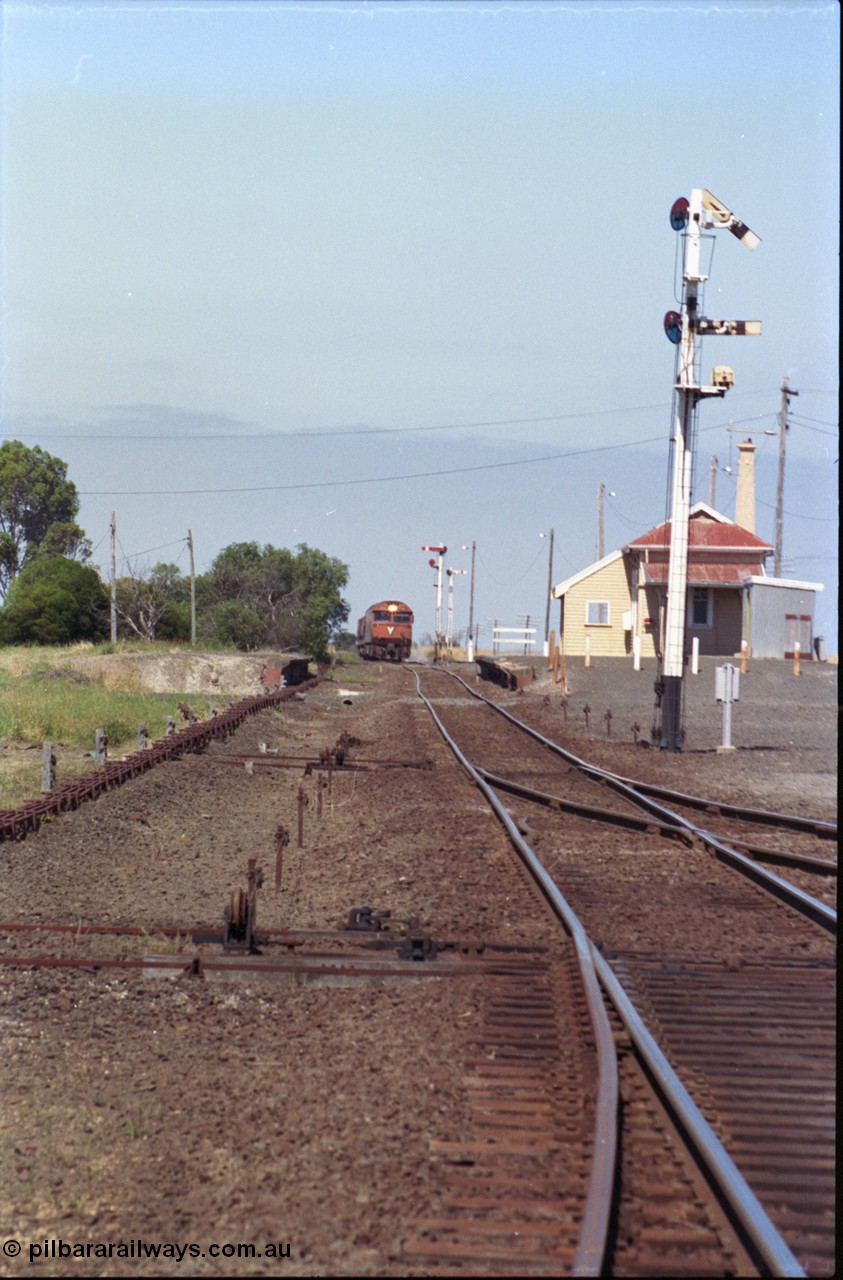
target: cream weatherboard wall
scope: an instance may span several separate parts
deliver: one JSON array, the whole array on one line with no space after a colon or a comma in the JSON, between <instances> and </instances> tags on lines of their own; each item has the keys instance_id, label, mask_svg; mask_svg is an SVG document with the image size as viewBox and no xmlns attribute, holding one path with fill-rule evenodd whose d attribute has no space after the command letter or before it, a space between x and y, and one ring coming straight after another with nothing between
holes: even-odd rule
<instances>
[{"instance_id":1,"label":"cream weatherboard wall","mask_svg":"<svg viewBox=\"0 0 843 1280\"><path fill-rule=\"evenodd\" d=\"M570 585L565 595L564 612L564 651L571 656L586 653L586 637L590 642L591 656L624 656L632 653L630 622L631 600L631 585L626 559L620 554L609 557L591 573Z\"/></svg>"}]
</instances>

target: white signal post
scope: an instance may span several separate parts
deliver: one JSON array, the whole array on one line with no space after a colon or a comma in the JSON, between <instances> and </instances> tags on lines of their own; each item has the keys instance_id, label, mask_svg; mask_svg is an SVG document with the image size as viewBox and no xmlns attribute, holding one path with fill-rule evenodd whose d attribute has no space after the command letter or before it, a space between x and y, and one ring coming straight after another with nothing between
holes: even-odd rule
<instances>
[{"instance_id":1,"label":"white signal post","mask_svg":"<svg viewBox=\"0 0 843 1280\"><path fill-rule=\"evenodd\" d=\"M447 546L442 544L426 545L420 548L424 551L437 553L438 561L429 560L430 566L437 569L436 589L437 593L435 620L435 631L434 662L439 660L442 642L441 616L442 612L442 592L443 558L447 551Z\"/></svg>"},{"instance_id":2,"label":"white signal post","mask_svg":"<svg viewBox=\"0 0 843 1280\"><path fill-rule=\"evenodd\" d=\"M674 752L682 749L681 709L684 659L690 500L693 453L693 433L699 401L708 397L722 397L735 380L731 370L721 365L714 370L713 385L703 386L697 380L697 338L703 334L734 335L760 335L761 321L713 321L699 315L700 287L708 278L700 273L701 232L718 224L727 228L751 250L761 242L754 233L706 189L693 189L690 201L680 197L670 211L671 226L685 235L681 315L674 311L668 311L663 322L669 340L678 346L676 379L677 409L673 441L673 464L670 543L663 667L661 685L661 748Z\"/></svg>"},{"instance_id":3,"label":"white signal post","mask_svg":"<svg viewBox=\"0 0 843 1280\"><path fill-rule=\"evenodd\" d=\"M454 589L453 578L457 575L464 575L468 572L463 569L447 568L446 572L448 579L447 622L446 641L446 647L451 650L453 642L453 601Z\"/></svg>"}]
</instances>

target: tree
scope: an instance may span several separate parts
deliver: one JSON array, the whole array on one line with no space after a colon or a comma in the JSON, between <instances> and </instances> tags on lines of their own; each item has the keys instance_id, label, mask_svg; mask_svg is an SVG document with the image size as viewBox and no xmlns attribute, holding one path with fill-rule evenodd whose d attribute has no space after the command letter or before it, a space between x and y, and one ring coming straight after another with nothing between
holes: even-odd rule
<instances>
[{"instance_id":1,"label":"tree","mask_svg":"<svg viewBox=\"0 0 843 1280\"><path fill-rule=\"evenodd\" d=\"M348 581L348 567L338 560L304 544L299 544L294 562L294 581L298 600L301 626L299 645L318 660L323 661L328 658L328 644L348 618L349 607L339 594Z\"/></svg>"},{"instance_id":2,"label":"tree","mask_svg":"<svg viewBox=\"0 0 843 1280\"><path fill-rule=\"evenodd\" d=\"M232 600L223 602L219 607L215 616L215 638L223 644L230 644L241 650L258 648L262 641L263 629L260 616L244 602Z\"/></svg>"},{"instance_id":3,"label":"tree","mask_svg":"<svg viewBox=\"0 0 843 1280\"><path fill-rule=\"evenodd\" d=\"M116 609L122 631L134 634L145 640L152 641L162 635L166 638L188 638L190 623L185 607L190 586L175 564L160 563L145 575L136 574L118 579L116 585Z\"/></svg>"},{"instance_id":4,"label":"tree","mask_svg":"<svg viewBox=\"0 0 843 1280\"><path fill-rule=\"evenodd\" d=\"M85 564L91 557L92 550L90 541L78 525L72 522L55 522L49 527L43 540L34 553L35 555L50 554L58 554Z\"/></svg>"},{"instance_id":5,"label":"tree","mask_svg":"<svg viewBox=\"0 0 843 1280\"><path fill-rule=\"evenodd\" d=\"M37 557L21 570L9 589L0 612L0 644L65 644L80 640L95 640L106 636L109 605L107 592L96 570L62 556L46 554Z\"/></svg>"},{"instance_id":6,"label":"tree","mask_svg":"<svg viewBox=\"0 0 843 1280\"><path fill-rule=\"evenodd\" d=\"M219 553L207 574L196 581L200 629L204 637L249 648L260 647L299 648L322 660L327 654L327 644L334 631L348 617L348 607L339 594L348 577L347 565L300 544L296 552L251 542L232 544ZM226 607L234 603L241 607L237 612Z\"/></svg>"},{"instance_id":7,"label":"tree","mask_svg":"<svg viewBox=\"0 0 843 1280\"><path fill-rule=\"evenodd\" d=\"M81 549L83 558L88 541L74 520L80 507L75 485L67 479L67 464L37 447L28 448L19 441L9 440L0 445L0 596L4 596L19 573L44 548L51 554L77 554Z\"/></svg>"}]
</instances>

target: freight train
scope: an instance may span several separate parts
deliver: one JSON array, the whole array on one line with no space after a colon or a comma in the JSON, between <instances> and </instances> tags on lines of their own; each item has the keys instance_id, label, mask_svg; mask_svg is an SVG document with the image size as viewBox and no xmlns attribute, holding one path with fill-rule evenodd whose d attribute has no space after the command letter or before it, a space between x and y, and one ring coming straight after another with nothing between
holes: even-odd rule
<instances>
[{"instance_id":1,"label":"freight train","mask_svg":"<svg viewBox=\"0 0 843 1280\"><path fill-rule=\"evenodd\" d=\"M371 606L359 620L357 626L357 649L361 658L401 662L409 657L412 643L412 628L414 617L410 607L401 601L385 600Z\"/></svg>"}]
</instances>

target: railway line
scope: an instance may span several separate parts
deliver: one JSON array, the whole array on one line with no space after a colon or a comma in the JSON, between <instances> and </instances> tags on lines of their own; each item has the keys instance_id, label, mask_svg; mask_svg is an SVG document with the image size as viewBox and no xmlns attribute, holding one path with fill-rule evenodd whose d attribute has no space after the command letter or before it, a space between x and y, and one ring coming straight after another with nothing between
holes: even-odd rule
<instances>
[{"instance_id":1,"label":"railway line","mask_svg":"<svg viewBox=\"0 0 843 1280\"><path fill-rule=\"evenodd\" d=\"M702 836L675 797L649 796L656 809L561 757L439 670L412 672L382 670L367 710L350 712L325 682L301 699L269 706L150 770L0 847L7 887L0 928L0 962L7 988L0 1025L12 1028L10 1135L28 1123L14 1099L40 1077L30 1002L48 999L75 1047L64 1072L77 1111L98 1075L95 1054L110 1026L103 990L135 1012L119 1024L134 1055L121 1070L154 1076L173 1118L161 1131L152 1218L164 1219L198 1132L227 1156L207 1166L194 1212L207 1218L210 1192L220 1221L254 1230L282 1215L300 1241L294 1274L333 1274L339 1234L349 1247L340 1266L364 1274L832 1274L834 1263L834 916L823 866L810 866L794 897L769 892L770 878L745 877L711 848L730 834L706 808ZM234 1065L250 1063L245 1105L253 1133L299 1132L297 1149L254 1147L251 1173L231 1178L243 1127L200 1110L179 1082L186 1071L207 1108L218 1054ZM179 1081L156 1072L148 1028L153 1007L166 1054L180 1054ZM802 858L829 862L825 829L796 833ZM248 900L256 912L249 946L230 922ZM175 1051L168 1024L193 1028ZM249 859L249 890L232 895ZM774 880L796 873L779 861ZM257 1189L280 1186L274 1200Z\"/></svg>"},{"instance_id":2,"label":"railway line","mask_svg":"<svg viewBox=\"0 0 843 1280\"><path fill-rule=\"evenodd\" d=\"M608 987L621 977L625 992L635 991L635 1008L665 1044L723 1140L735 1150L760 1196L809 1258L810 1269L830 1267L832 1258L819 1242L825 1230L834 1233L831 1218L816 1211L817 1201L832 1204L834 1157L834 946L836 914L796 887L727 858L729 831L719 838L685 820L673 824L674 812L654 805L659 824L636 824L630 811L646 793L634 783L588 765L530 732L529 738L507 713L503 730L481 727L480 716L501 711L463 686L466 698L453 697L453 680L433 672L417 678L430 694L441 693L436 712L449 736L488 784L522 801L525 794L543 806L538 818L519 802L509 813L600 949L602 975ZM793 816L738 812L739 819L832 836L831 824L808 822ZM592 823L621 831L608 866L604 852L590 857L589 838ZM613 791L611 808L589 803L593 783ZM727 933L731 918L740 925L740 941ZM738 873L748 871L752 879L742 885ZM694 798L691 807L714 807ZM556 798L558 815L546 816ZM550 789L537 791L526 779ZM778 1064L775 1045L784 1049ZM746 1073L755 1081L747 1091Z\"/></svg>"}]
</instances>

